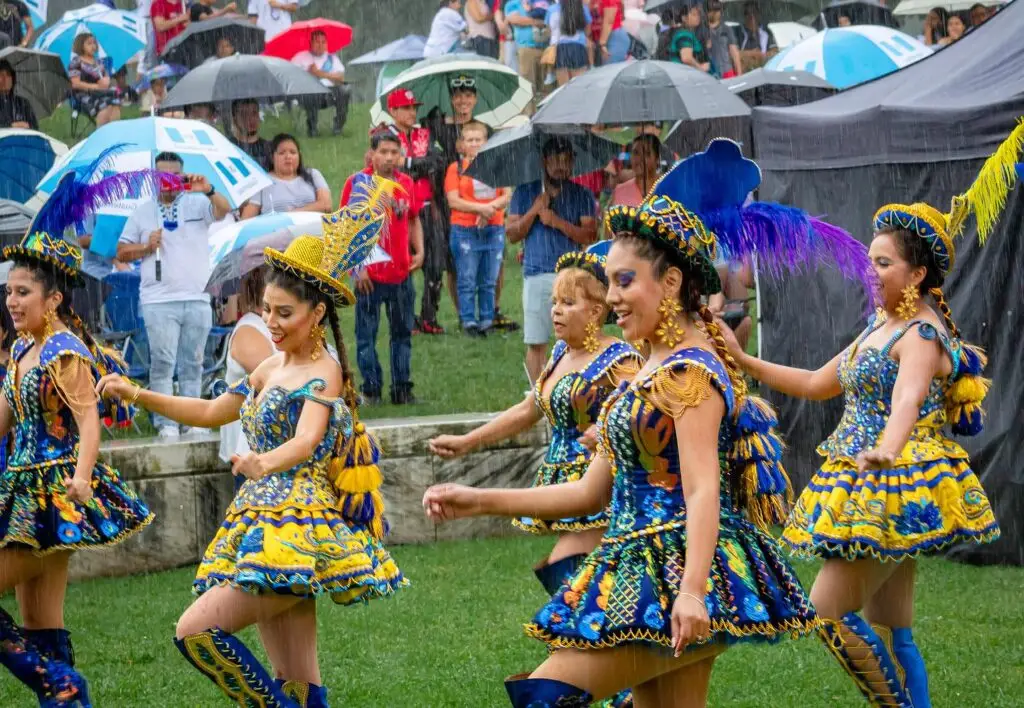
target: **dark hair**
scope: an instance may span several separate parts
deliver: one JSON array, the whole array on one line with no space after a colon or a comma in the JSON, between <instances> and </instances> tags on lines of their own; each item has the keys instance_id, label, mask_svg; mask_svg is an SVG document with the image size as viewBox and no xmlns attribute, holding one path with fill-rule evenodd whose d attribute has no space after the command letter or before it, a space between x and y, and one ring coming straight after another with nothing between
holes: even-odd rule
<instances>
[{"instance_id":1,"label":"dark hair","mask_svg":"<svg viewBox=\"0 0 1024 708\"><path fill-rule=\"evenodd\" d=\"M376 151L383 142L391 142L397 145L401 148L401 142L397 135L396 135L389 130L379 130L372 133L370 137L370 148L375 151Z\"/></svg>"},{"instance_id":2,"label":"dark hair","mask_svg":"<svg viewBox=\"0 0 1024 708\"><path fill-rule=\"evenodd\" d=\"M936 28L935 32L940 36L936 37L933 34L933 38L939 38L947 36L947 24L949 13L944 7L936 6L931 9L928 14L935 13L940 21L940 27Z\"/></svg>"},{"instance_id":3,"label":"dark hair","mask_svg":"<svg viewBox=\"0 0 1024 708\"><path fill-rule=\"evenodd\" d=\"M231 103L231 112L232 118L236 117L239 109L245 106L252 105L258 108L259 104L256 99L248 98L238 99Z\"/></svg>"},{"instance_id":4,"label":"dark hair","mask_svg":"<svg viewBox=\"0 0 1024 708\"><path fill-rule=\"evenodd\" d=\"M160 162L169 162L178 164L179 166L183 166L183 158L175 152L165 151L158 154L154 160L154 165Z\"/></svg>"},{"instance_id":5,"label":"dark hair","mask_svg":"<svg viewBox=\"0 0 1024 708\"><path fill-rule=\"evenodd\" d=\"M186 117L190 116L195 110L195 109L204 107L209 109L211 117L216 114L216 108L213 103L201 103L197 104L192 104L185 106L184 110Z\"/></svg>"},{"instance_id":6,"label":"dark hair","mask_svg":"<svg viewBox=\"0 0 1024 708\"><path fill-rule=\"evenodd\" d=\"M0 339L0 348L4 351L9 351L14 341L16 335L14 323L6 306L5 303L0 303L0 327L3 331L2 339Z\"/></svg>"},{"instance_id":7,"label":"dark hair","mask_svg":"<svg viewBox=\"0 0 1024 708\"><path fill-rule=\"evenodd\" d=\"M271 268L267 277L267 285L273 285L281 288L312 307L320 303L325 305L326 315L336 346L343 379L342 388L342 397L354 416L358 403L353 375L349 363L336 308L333 300L314 285L286 272Z\"/></svg>"},{"instance_id":8,"label":"dark hair","mask_svg":"<svg viewBox=\"0 0 1024 708\"><path fill-rule=\"evenodd\" d=\"M265 168L269 172L273 171L274 156L279 147L284 143L289 141L295 144L299 157L297 169L297 174L315 190L312 174L303 164L301 147L296 137L290 134L284 133L279 133L272 139L270 147L267 154Z\"/></svg>"},{"instance_id":9,"label":"dark hair","mask_svg":"<svg viewBox=\"0 0 1024 708\"><path fill-rule=\"evenodd\" d=\"M932 296L943 317L950 334L955 338L959 339L960 335L941 287L943 282L943 278L938 268L933 252L925 239L909 231L902 229L890 229L878 232L878 236L884 234L893 237L900 255L913 268L922 267L926 268L926 274L919 287L919 291L922 297L928 294Z\"/></svg>"},{"instance_id":10,"label":"dark hair","mask_svg":"<svg viewBox=\"0 0 1024 708\"><path fill-rule=\"evenodd\" d=\"M573 154L573 147L570 140L562 136L550 136L544 143L542 147L542 158L547 158L555 155L564 154Z\"/></svg>"},{"instance_id":11,"label":"dark hair","mask_svg":"<svg viewBox=\"0 0 1024 708\"><path fill-rule=\"evenodd\" d=\"M73 53L80 56L84 49L85 43L91 38L95 39L93 34L86 32L76 36L73 42L72 49Z\"/></svg>"},{"instance_id":12,"label":"dark hair","mask_svg":"<svg viewBox=\"0 0 1024 708\"><path fill-rule=\"evenodd\" d=\"M582 0L560 0L561 14L560 29L563 36L572 36L585 29L586 26L585 15L583 8Z\"/></svg>"},{"instance_id":13,"label":"dark hair","mask_svg":"<svg viewBox=\"0 0 1024 708\"><path fill-rule=\"evenodd\" d=\"M37 260L19 255L12 257L13 264L12 268L24 268L30 272L34 280L42 285L45 297L59 291L63 297L57 308L56 313L63 323L84 342L89 350L94 352L98 349L98 345L86 328L85 324L72 307L71 293L75 285L75 279L55 267L41 262Z\"/></svg>"},{"instance_id":14,"label":"dark hair","mask_svg":"<svg viewBox=\"0 0 1024 708\"><path fill-rule=\"evenodd\" d=\"M657 135L647 133L643 133L633 138L631 142L631 148L638 143L642 144L646 147L656 156L660 156L662 147L662 143L660 139Z\"/></svg>"},{"instance_id":15,"label":"dark hair","mask_svg":"<svg viewBox=\"0 0 1024 708\"><path fill-rule=\"evenodd\" d=\"M259 311L262 306L262 297L265 286L264 267L261 266L247 273L241 278L239 292L239 307L244 312L252 312Z\"/></svg>"},{"instance_id":16,"label":"dark hair","mask_svg":"<svg viewBox=\"0 0 1024 708\"><path fill-rule=\"evenodd\" d=\"M325 38L326 38L326 32L322 30L316 30L310 33L310 38L311 40L316 37L321 36Z\"/></svg>"},{"instance_id":17,"label":"dark hair","mask_svg":"<svg viewBox=\"0 0 1024 708\"><path fill-rule=\"evenodd\" d=\"M16 86L16 73L11 64L5 59L0 60L0 72L5 71L11 75L12 79L12 84Z\"/></svg>"}]
</instances>

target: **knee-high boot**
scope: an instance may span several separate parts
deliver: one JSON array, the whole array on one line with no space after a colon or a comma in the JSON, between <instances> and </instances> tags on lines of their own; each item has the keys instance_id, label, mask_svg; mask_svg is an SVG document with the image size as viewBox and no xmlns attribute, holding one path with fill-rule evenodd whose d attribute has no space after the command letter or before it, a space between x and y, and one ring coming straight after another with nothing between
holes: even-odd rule
<instances>
[{"instance_id":1,"label":"knee-high boot","mask_svg":"<svg viewBox=\"0 0 1024 708\"><path fill-rule=\"evenodd\" d=\"M586 558L586 554L568 556L552 563L545 563L535 568L534 573L549 595L554 595L565 580L575 574Z\"/></svg>"},{"instance_id":2,"label":"knee-high boot","mask_svg":"<svg viewBox=\"0 0 1024 708\"><path fill-rule=\"evenodd\" d=\"M23 635L43 652L71 667L75 667L75 659L74 648L70 638L70 632L62 628L32 629L22 628Z\"/></svg>"},{"instance_id":3,"label":"knee-high boot","mask_svg":"<svg viewBox=\"0 0 1024 708\"><path fill-rule=\"evenodd\" d=\"M46 708L68 706L87 708L91 707L86 680L67 663L43 650L30 640L7 612L0 608L0 662L17 678L37 694L41 706Z\"/></svg>"},{"instance_id":4,"label":"knee-high boot","mask_svg":"<svg viewBox=\"0 0 1024 708\"><path fill-rule=\"evenodd\" d=\"M284 694L296 702L300 708L330 708L327 699L327 689L322 686L300 681L286 681L282 679L275 679L275 683L280 686Z\"/></svg>"},{"instance_id":5,"label":"knee-high boot","mask_svg":"<svg viewBox=\"0 0 1024 708\"><path fill-rule=\"evenodd\" d=\"M892 627L891 631L893 652L897 665L902 668L905 679L905 686L913 704L914 708L931 708L929 693L927 670L922 656L912 636L911 627Z\"/></svg>"},{"instance_id":6,"label":"knee-high boot","mask_svg":"<svg viewBox=\"0 0 1024 708\"><path fill-rule=\"evenodd\" d=\"M855 613L850 613L837 620L824 620L820 633L826 645L850 675L861 692L865 695L870 705L880 708L913 708L913 704L903 684L899 669L887 644L871 627L868 623Z\"/></svg>"},{"instance_id":7,"label":"knee-high boot","mask_svg":"<svg viewBox=\"0 0 1024 708\"><path fill-rule=\"evenodd\" d=\"M219 629L210 629L174 641L175 645L188 661L211 680L230 698L244 708L298 708L298 703L287 696L262 665L251 653L240 639Z\"/></svg>"},{"instance_id":8,"label":"knee-high boot","mask_svg":"<svg viewBox=\"0 0 1024 708\"><path fill-rule=\"evenodd\" d=\"M587 691L563 682L552 679L538 678L530 678L527 673L506 678L505 685L513 708L584 708L591 705L593 698Z\"/></svg>"}]
</instances>

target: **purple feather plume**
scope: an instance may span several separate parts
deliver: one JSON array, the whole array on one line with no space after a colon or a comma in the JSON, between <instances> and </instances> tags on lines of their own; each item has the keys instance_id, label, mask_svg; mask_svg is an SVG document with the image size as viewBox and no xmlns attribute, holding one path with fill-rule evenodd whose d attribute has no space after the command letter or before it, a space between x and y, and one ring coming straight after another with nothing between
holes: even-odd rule
<instances>
[{"instance_id":1,"label":"purple feather plume","mask_svg":"<svg viewBox=\"0 0 1024 708\"><path fill-rule=\"evenodd\" d=\"M45 232L56 238L61 238L66 227L74 225L81 230L86 219L103 206L126 199L139 198L157 193L160 173L150 169L118 173L96 181L92 178L125 146L117 145L106 149L89 165L70 171L63 176L55 189L35 217L31 230Z\"/></svg>"}]
</instances>

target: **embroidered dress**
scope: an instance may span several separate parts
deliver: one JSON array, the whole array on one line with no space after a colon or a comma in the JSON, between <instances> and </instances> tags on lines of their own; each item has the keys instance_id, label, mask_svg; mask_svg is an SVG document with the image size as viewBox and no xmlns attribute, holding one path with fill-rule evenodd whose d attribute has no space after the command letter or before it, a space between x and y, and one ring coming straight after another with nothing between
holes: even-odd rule
<instances>
[{"instance_id":1,"label":"embroidered dress","mask_svg":"<svg viewBox=\"0 0 1024 708\"><path fill-rule=\"evenodd\" d=\"M623 382L606 402L599 423L599 450L610 459L614 476L608 529L601 543L526 628L527 633L554 648L605 648L635 641L667 648L671 647L671 610L683 576L686 547L686 512L673 418L717 392L725 400L726 412L718 439L722 473L719 536L707 585L706 604L711 621L711 641L769 641L814 630L817 622L810 603L775 539L749 521L737 503L727 475L738 430L735 424L736 402L728 374L714 353L691 347L670 355L655 371L630 383Z\"/></svg>"},{"instance_id":2,"label":"embroidered dress","mask_svg":"<svg viewBox=\"0 0 1024 708\"><path fill-rule=\"evenodd\" d=\"M1000 534L983 487L970 467L967 451L941 432L948 422L946 395L949 388L962 374L961 364L966 346L959 340L951 339L927 322L916 320L903 325L883 347L861 346L862 341L886 322L877 315L841 358L838 373L844 393L844 412L837 428L817 449L826 460L798 499L782 537L798 554L853 559L870 556L882 560L900 560L966 541L989 542ZM934 378L908 442L891 469L858 472L855 459L860 452L878 445L889 417L899 364L889 356L894 345L909 331L914 328L920 336L931 341L938 338L955 367L948 379Z\"/></svg>"},{"instance_id":3,"label":"embroidered dress","mask_svg":"<svg viewBox=\"0 0 1024 708\"><path fill-rule=\"evenodd\" d=\"M561 339L555 345L552 355L534 387L534 398L551 428L551 439L545 459L537 472L533 487L544 486L580 480L585 473L592 457L590 451L577 441L591 425L596 423L605 399L615 388L606 382L624 374L630 375L637 370L640 355L629 345L621 341L616 341L609 345L582 370L567 373L556 382L546 399L543 392L545 383L569 348ZM580 531L593 528L601 528L607 526L607 514L603 511L593 515L555 520L540 520L523 517L512 521L518 528L534 533Z\"/></svg>"},{"instance_id":4,"label":"embroidered dress","mask_svg":"<svg viewBox=\"0 0 1024 708\"><path fill-rule=\"evenodd\" d=\"M254 593L276 593L310 597L328 594L338 605L390 594L407 583L388 552L365 528L344 519L338 509L338 498L326 474L338 435L349 437L354 433L352 415L341 399L319 397L326 383L318 378L293 391L274 385L257 398L246 377L227 390L245 397L241 410L241 426L252 452L266 453L294 437L302 407L309 400L331 409L328 430L311 458L290 469L255 480L245 480L228 509L225 520L206 551L193 584L196 595L218 585L229 585Z\"/></svg>"},{"instance_id":5,"label":"embroidered dress","mask_svg":"<svg viewBox=\"0 0 1024 708\"><path fill-rule=\"evenodd\" d=\"M112 545L139 531L152 521L153 514L110 466L97 461L92 472L92 498L85 506L72 501L67 495L64 478L74 476L78 456L79 434L72 412L58 386L60 366L78 358L95 370L93 357L84 343L69 331L59 331L43 342L38 364L25 371L17 382L17 364L34 345L34 341L18 338L12 348L10 371L3 384L3 395L14 416L14 444L5 469L0 474L0 546L25 546L42 555L54 552Z\"/></svg>"}]
</instances>

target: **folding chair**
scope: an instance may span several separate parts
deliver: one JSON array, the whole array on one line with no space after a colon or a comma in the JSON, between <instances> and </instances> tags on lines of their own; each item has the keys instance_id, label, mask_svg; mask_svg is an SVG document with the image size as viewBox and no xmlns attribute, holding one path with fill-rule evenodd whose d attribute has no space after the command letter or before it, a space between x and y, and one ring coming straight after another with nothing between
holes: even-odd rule
<instances>
[{"instance_id":1,"label":"folding chair","mask_svg":"<svg viewBox=\"0 0 1024 708\"><path fill-rule=\"evenodd\" d=\"M207 340L204 355L201 391L201 396L205 397L214 398L214 384L225 376L226 368L226 362L229 352L228 344L233 327L213 326Z\"/></svg>"},{"instance_id":2,"label":"folding chair","mask_svg":"<svg viewBox=\"0 0 1024 708\"><path fill-rule=\"evenodd\" d=\"M118 351L128 366L128 376L142 385L148 383L149 369L148 341L142 317L139 297L140 275L134 271L115 271L104 277L103 281L110 289L102 307L101 318L101 331L97 338Z\"/></svg>"}]
</instances>

